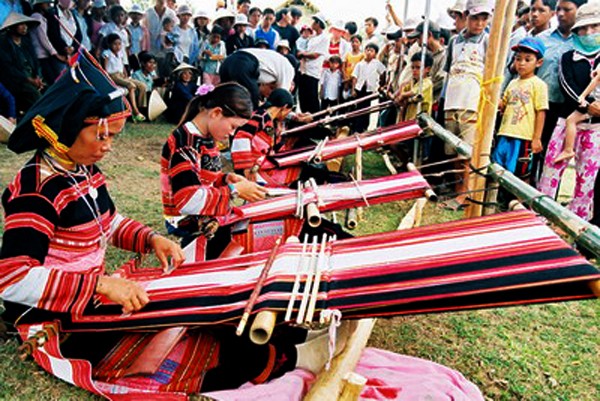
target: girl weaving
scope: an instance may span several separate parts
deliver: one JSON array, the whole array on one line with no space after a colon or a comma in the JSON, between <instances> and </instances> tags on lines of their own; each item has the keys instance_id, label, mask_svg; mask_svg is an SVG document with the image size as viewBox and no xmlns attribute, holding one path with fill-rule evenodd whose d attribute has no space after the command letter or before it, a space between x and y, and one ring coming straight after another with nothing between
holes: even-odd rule
<instances>
[{"instance_id":1,"label":"girl weaving","mask_svg":"<svg viewBox=\"0 0 600 401\"><path fill-rule=\"evenodd\" d=\"M244 87L236 83L225 83L215 87L204 85L199 88L197 95L189 103L179 127L172 132L163 148L161 163L161 183L163 206L168 232L182 237L182 245L186 246L197 238L197 254L201 256L206 252L206 259L216 259L231 241L231 234L229 226L217 229L214 217L228 214L231 209L231 201L238 197L247 201L255 201L265 198L267 190L237 174L223 172L218 148L215 143L226 141L231 133L238 127L244 124L252 114L252 104L250 94ZM206 238L212 238L207 246Z\"/></svg>"},{"instance_id":2,"label":"girl weaving","mask_svg":"<svg viewBox=\"0 0 600 401\"><path fill-rule=\"evenodd\" d=\"M287 337L277 343L257 346L225 329L206 331L177 327L161 332L151 330L128 332L120 329L62 334L60 329L75 315L95 310L99 302L118 305L125 319L143 308L157 310L144 289L134 281L105 275L104 266L105 251L108 244L139 253L155 252L166 274L170 266L179 267L184 258L181 248L173 242L151 231L148 227L118 214L108 192L104 176L96 165L111 149L113 139L123 128L130 111L122 93L89 57L81 53L74 63L30 110L10 137L9 148L18 153L35 150L35 155L20 171L3 194L2 201L7 218L0 257L0 295L8 308L4 316L19 332L25 354L32 354L40 365L64 380L111 399L137 399L141 394L152 395L175 393L170 399L182 399L187 394L236 387L247 381L263 382L298 366L316 372L325 364L329 337L312 335L308 343L306 331L293 332L297 342ZM212 98L200 97L191 106L202 104L201 118L192 120L193 127L209 132L218 140L237 123L236 110L241 114L249 94L236 85L226 85L217 89L222 108L215 110ZM209 177L219 177L225 188L220 192L207 191L207 198L228 195L236 189L247 199L261 197L262 191L240 177L221 177L207 169ZM153 341L160 337L163 342L169 337L172 346L165 351ZM204 152L211 150L207 137L197 138ZM140 362L144 352L149 352L154 368L150 369L147 361ZM348 334L347 327L339 333L342 338ZM242 367L238 362L240 357L246 361ZM232 183L232 189L224 183Z\"/></svg>"}]
</instances>

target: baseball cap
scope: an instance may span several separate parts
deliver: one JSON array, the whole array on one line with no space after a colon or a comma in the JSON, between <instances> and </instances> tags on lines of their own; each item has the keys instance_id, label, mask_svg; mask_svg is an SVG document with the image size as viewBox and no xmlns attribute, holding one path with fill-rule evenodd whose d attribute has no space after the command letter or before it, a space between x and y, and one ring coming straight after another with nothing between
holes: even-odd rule
<instances>
[{"instance_id":1,"label":"baseball cap","mask_svg":"<svg viewBox=\"0 0 600 401\"><path fill-rule=\"evenodd\" d=\"M421 22L415 29L415 30L408 35L406 36L409 38L416 38L422 35L423 34L425 22ZM441 30L438 24L433 21L430 21L428 27L428 32L436 33L440 33L442 31Z\"/></svg>"},{"instance_id":2,"label":"baseball cap","mask_svg":"<svg viewBox=\"0 0 600 401\"><path fill-rule=\"evenodd\" d=\"M469 15L490 14L491 15L493 11L493 7L490 4L489 0L468 0L466 7Z\"/></svg>"},{"instance_id":3,"label":"baseball cap","mask_svg":"<svg viewBox=\"0 0 600 401\"><path fill-rule=\"evenodd\" d=\"M546 50L546 48L543 42L540 38L536 37L525 37L514 46L512 48L513 51L516 51L520 49L526 49L531 51L537 54L543 58Z\"/></svg>"}]
</instances>

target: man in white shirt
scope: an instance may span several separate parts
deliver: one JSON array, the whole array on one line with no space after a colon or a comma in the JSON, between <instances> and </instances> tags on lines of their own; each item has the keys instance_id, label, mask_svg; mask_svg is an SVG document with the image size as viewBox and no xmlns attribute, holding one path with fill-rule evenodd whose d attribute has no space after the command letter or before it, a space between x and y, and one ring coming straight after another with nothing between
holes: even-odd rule
<instances>
[{"instance_id":1,"label":"man in white shirt","mask_svg":"<svg viewBox=\"0 0 600 401\"><path fill-rule=\"evenodd\" d=\"M301 69L301 74L299 80L299 98L301 110L306 113L314 113L320 111L319 90L319 82L322 75L324 61L329 51L329 38L325 33L326 21L323 15L319 13L313 16L312 28L316 35L309 40L307 51L298 51L298 58L304 60Z\"/></svg>"},{"instance_id":2,"label":"man in white shirt","mask_svg":"<svg viewBox=\"0 0 600 401\"><path fill-rule=\"evenodd\" d=\"M267 98L274 89L281 88L291 91L295 73L294 69L288 60L282 55L272 50L268 49L247 48L238 50L226 58L219 69L219 74L222 82L235 81L248 89L251 95L254 107L258 107L260 97Z\"/></svg>"},{"instance_id":3,"label":"man in white shirt","mask_svg":"<svg viewBox=\"0 0 600 401\"><path fill-rule=\"evenodd\" d=\"M160 36L162 29L162 24L165 18L171 18L177 25L178 19L175 12L171 9L166 7L166 0L155 0L155 6L148 9L145 14L144 23L150 35L150 51L155 54L161 50L161 41Z\"/></svg>"},{"instance_id":4,"label":"man in white shirt","mask_svg":"<svg viewBox=\"0 0 600 401\"><path fill-rule=\"evenodd\" d=\"M371 43L367 43L365 47L365 59L359 62L356 66L352 74L353 84L353 97L358 98L362 98L378 91L381 75L385 72L386 68L376 57L379 51L378 45ZM356 118L353 124L354 131L360 133L366 131L369 125L369 114L367 114ZM369 107L370 100L359 104L356 108L361 109Z\"/></svg>"}]
</instances>

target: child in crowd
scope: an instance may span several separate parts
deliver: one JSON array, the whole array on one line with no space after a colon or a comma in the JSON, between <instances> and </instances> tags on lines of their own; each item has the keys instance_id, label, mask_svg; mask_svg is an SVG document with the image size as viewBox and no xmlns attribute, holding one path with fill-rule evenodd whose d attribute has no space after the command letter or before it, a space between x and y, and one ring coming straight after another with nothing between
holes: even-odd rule
<instances>
[{"instance_id":1,"label":"child in crowd","mask_svg":"<svg viewBox=\"0 0 600 401\"><path fill-rule=\"evenodd\" d=\"M559 163L566 160L569 160L575 156L574 148L576 135L577 135L577 124L589 120L592 116L587 113L583 113L578 110L575 110L567 117L565 127L565 138L562 152L555 158L554 163ZM579 102L581 107L586 107L593 101L600 100L600 65L598 65L592 73L592 79L589 85L579 97ZM587 96L591 96L589 100Z\"/></svg>"},{"instance_id":2,"label":"child in crowd","mask_svg":"<svg viewBox=\"0 0 600 401\"><path fill-rule=\"evenodd\" d=\"M362 98L376 92L379 88L379 84L381 76L386 70L385 66L376 58L380 48L374 43L369 43L365 46L364 59L357 64L352 74L352 95L356 98ZM357 117L353 125L354 131L360 133L368 130L370 114ZM359 109L367 108L370 104L370 101L359 103L357 107Z\"/></svg>"},{"instance_id":3,"label":"child in crowd","mask_svg":"<svg viewBox=\"0 0 600 401\"><path fill-rule=\"evenodd\" d=\"M448 74L445 83L445 93L444 116L446 129L458 136L470 145L474 144L478 117L478 112L485 62L489 39L489 34L485 31L492 13L492 7L487 0L468 0L466 13L467 19L466 28L451 39L447 49L447 58L445 70ZM466 206L466 199L470 185L469 181L475 178L469 174L468 162L456 162L455 169L464 171L461 177L457 177L456 193L460 194L448 208L455 209ZM444 150L448 157L457 154L450 145L446 144Z\"/></svg>"},{"instance_id":4,"label":"child in crowd","mask_svg":"<svg viewBox=\"0 0 600 401\"><path fill-rule=\"evenodd\" d=\"M144 83L146 87L148 93L154 89L155 81L159 81L156 71L157 62L156 58L153 54L145 52L141 52L139 58L141 68L137 70L132 74L132 78L139 81Z\"/></svg>"},{"instance_id":5,"label":"child in crowd","mask_svg":"<svg viewBox=\"0 0 600 401\"><path fill-rule=\"evenodd\" d=\"M300 37L296 42L297 50L300 51L307 51L308 49L308 43L310 39L313 34L313 32L312 28L306 25L304 25L300 30Z\"/></svg>"},{"instance_id":6,"label":"child in crowd","mask_svg":"<svg viewBox=\"0 0 600 401\"><path fill-rule=\"evenodd\" d=\"M426 52L423 74L423 80L422 93L419 93L420 87L420 74L422 59L422 55L420 51L411 57L411 65L412 77L409 82L405 82L401 84L400 93L396 97L396 101L402 108L401 121L415 120L418 113L418 105L421 104L421 111L431 114L433 99L433 86L430 74L433 63L433 58L430 52Z\"/></svg>"},{"instance_id":7,"label":"child in crowd","mask_svg":"<svg viewBox=\"0 0 600 401\"><path fill-rule=\"evenodd\" d=\"M203 74L202 75L204 84L216 85L220 83L219 70L221 63L226 58L226 48L225 43L221 40L222 34L222 29L218 26L214 26L209 37L208 41L205 42L200 52L201 57Z\"/></svg>"},{"instance_id":8,"label":"child in crowd","mask_svg":"<svg viewBox=\"0 0 600 401\"><path fill-rule=\"evenodd\" d=\"M120 36L115 33L111 33L104 39L105 47L101 54L101 58L103 67L117 85L126 88L129 92L128 97L131 104L133 114L132 117L134 122L140 122L146 119L141 113L137 107L146 107L147 91L146 86L141 82L127 77L127 72L125 68L121 54L122 44Z\"/></svg>"},{"instance_id":9,"label":"child in crowd","mask_svg":"<svg viewBox=\"0 0 600 401\"><path fill-rule=\"evenodd\" d=\"M128 14L130 21L126 28L129 34L130 40L130 65L134 71L139 69L140 67L138 56L141 52L146 52L149 50L150 42L149 30L141 23L144 15L142 8L139 4L134 4Z\"/></svg>"},{"instance_id":10,"label":"child in crowd","mask_svg":"<svg viewBox=\"0 0 600 401\"><path fill-rule=\"evenodd\" d=\"M321 80L321 107L324 109L339 104L339 100L341 96L342 82L343 80L341 70L340 70L342 62L341 58L335 54L328 59L329 68L323 70L323 74Z\"/></svg>"},{"instance_id":11,"label":"child in crowd","mask_svg":"<svg viewBox=\"0 0 600 401\"><path fill-rule=\"evenodd\" d=\"M494 161L521 178L528 179L531 153L538 153L542 151L541 136L545 117L545 113L548 108L548 93L547 84L536 75L536 71L542 64L545 51L545 46L541 39L534 37L526 37L511 49L515 52L514 65L519 77L511 81L504 93L500 106L504 113L500 128L497 134L497 142L492 157Z\"/></svg>"},{"instance_id":12,"label":"child in crowd","mask_svg":"<svg viewBox=\"0 0 600 401\"><path fill-rule=\"evenodd\" d=\"M183 63L172 72L177 75L177 76L170 94L167 98L167 105L168 107L165 114L168 121L173 124L178 124L186 108L191 99L195 96L198 87L195 82L194 78L194 74L197 73L197 69L189 64Z\"/></svg>"},{"instance_id":13,"label":"child in crowd","mask_svg":"<svg viewBox=\"0 0 600 401\"><path fill-rule=\"evenodd\" d=\"M352 35L350 38L351 47L351 51L347 53L344 59L344 63L345 67L343 72L344 88L344 99L349 99L352 95L352 74L357 64L365 58L365 54L361 51L362 41L362 37L359 35Z\"/></svg>"},{"instance_id":14,"label":"child in crowd","mask_svg":"<svg viewBox=\"0 0 600 401\"><path fill-rule=\"evenodd\" d=\"M165 53L173 53L174 49L177 44L178 35L174 32L175 26L175 21L168 17L163 20L162 26L162 30L160 36L160 46L161 50Z\"/></svg>"},{"instance_id":15,"label":"child in crowd","mask_svg":"<svg viewBox=\"0 0 600 401\"><path fill-rule=\"evenodd\" d=\"M124 8L119 5L112 5L109 11L110 22L104 25L99 32L99 40L103 41L109 34L118 34L121 40L120 56L123 64L128 70L129 64L128 51L130 44L129 39L129 35L126 28L127 14L124 9ZM103 45L101 41L99 45Z\"/></svg>"},{"instance_id":16,"label":"child in crowd","mask_svg":"<svg viewBox=\"0 0 600 401\"><path fill-rule=\"evenodd\" d=\"M101 49L101 42L99 39L99 33L101 29L106 23L104 20L106 8L106 4L105 0L94 0L92 4L90 15L90 22L88 23L90 39L94 50Z\"/></svg>"}]
</instances>

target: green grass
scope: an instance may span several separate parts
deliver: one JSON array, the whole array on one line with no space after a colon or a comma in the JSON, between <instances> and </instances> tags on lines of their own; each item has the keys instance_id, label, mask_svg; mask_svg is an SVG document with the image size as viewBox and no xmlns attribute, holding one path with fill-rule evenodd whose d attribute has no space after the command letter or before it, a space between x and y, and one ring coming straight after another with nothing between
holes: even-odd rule
<instances>
[{"instance_id":1,"label":"green grass","mask_svg":"<svg viewBox=\"0 0 600 401\"><path fill-rule=\"evenodd\" d=\"M600 399L600 364L597 359L600 352L600 303L593 301L433 315L412 316L378 321L370 345L417 357L428 359L458 370L466 377L478 385L489 400L591 401ZM159 156L162 145L170 130L170 126L159 124L130 125L116 142L112 154L99 165L107 175L111 193L121 213L147 223L157 230L164 232L160 202L159 173ZM44 372L31 361L21 362L16 355L16 342L11 341L0 346L0 400L97 400L100 399L54 378ZM360 235L394 230L410 207L412 202L396 202L370 208L354 233ZM0 186L2 190L29 156L16 156L0 144ZM461 213L444 211L430 203L425 210L424 225L463 218ZM378 176L388 174L379 156L373 153L365 153L365 177ZM111 249L107 256L107 266L113 269L132 257L130 253Z\"/></svg>"}]
</instances>

